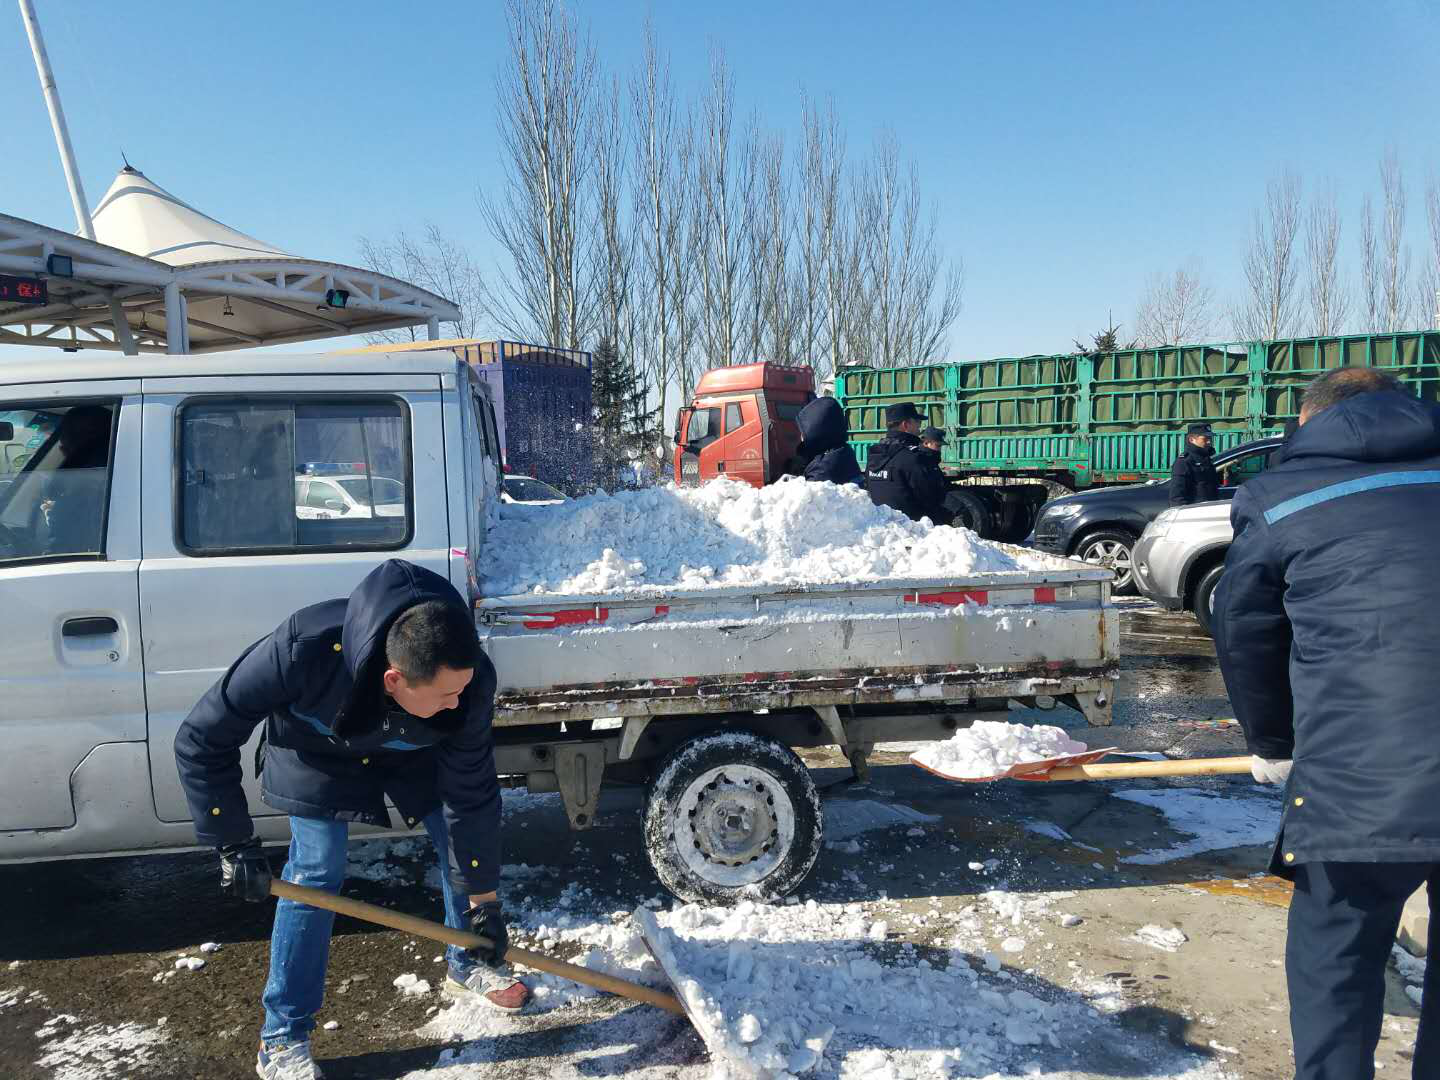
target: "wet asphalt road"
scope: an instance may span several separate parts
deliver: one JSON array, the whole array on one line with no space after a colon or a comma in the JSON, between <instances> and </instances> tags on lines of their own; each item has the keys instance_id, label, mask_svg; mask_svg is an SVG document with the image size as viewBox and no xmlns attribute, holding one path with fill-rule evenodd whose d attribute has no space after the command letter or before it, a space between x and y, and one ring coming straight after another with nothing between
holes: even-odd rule
<instances>
[{"instance_id":1,"label":"wet asphalt road","mask_svg":"<svg viewBox=\"0 0 1440 1080\"><path fill-rule=\"evenodd\" d=\"M13 1080L62 1076L54 1065L37 1065L37 1028L61 1012L87 1023L153 1025L163 1015L172 1034L163 1058L135 1074L156 1078L249 1076L266 962L270 907L233 902L217 895L214 856L195 854L0 867L0 1062L0 1074ZM1233 725L1212 649L1187 616L1168 616L1129 604L1124 623L1122 680L1111 729L1074 732L1092 744L1194 757L1243 753L1243 742ZM341 1031L317 1036L317 1046L336 1063L326 1075L343 1078L392 1076L431 1064L439 1051L413 1034L426 1018L426 1003L401 997L388 985L393 972L418 969L409 938L341 918L337 924L329 984L332 1000L344 984L349 1018ZM660 891L644 860L637 823L639 801L633 790L609 794L600 821L589 833L572 834L558 821L525 819L505 835L505 861L548 867L555 893L569 880L583 880L623 910ZM875 786L919 807L954 790L896 759L877 764ZM434 918L434 895L421 884L395 886L356 881L346 886L351 895ZM891 897L925 896L938 891L936 863L920 854L897 862L886 883ZM993 828L1013 796L995 786L977 798L976 841L1002 843L1014 836ZM200 979L183 973L160 984L152 980L173 968L173 957L208 940L226 943ZM1237 873L1261 868L1263 854L1250 850L1238 861ZM820 861L817 888L844 889ZM1032 719L1066 724L1066 710L1054 710ZM21 998L5 1007L5 993L22 986ZM421 945L426 963L437 947Z\"/></svg>"}]
</instances>

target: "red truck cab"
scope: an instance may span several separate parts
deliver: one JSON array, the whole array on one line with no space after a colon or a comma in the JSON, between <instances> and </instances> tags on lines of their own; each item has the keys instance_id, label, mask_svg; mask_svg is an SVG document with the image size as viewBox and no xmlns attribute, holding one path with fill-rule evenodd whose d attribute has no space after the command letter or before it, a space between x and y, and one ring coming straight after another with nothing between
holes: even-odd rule
<instances>
[{"instance_id":1,"label":"red truck cab","mask_svg":"<svg viewBox=\"0 0 1440 1080\"><path fill-rule=\"evenodd\" d=\"M712 369L702 376L690 404L680 409L675 423L674 482L691 487L723 475L760 487L779 478L801 440L796 418L801 408L815 398L813 369L764 362Z\"/></svg>"}]
</instances>

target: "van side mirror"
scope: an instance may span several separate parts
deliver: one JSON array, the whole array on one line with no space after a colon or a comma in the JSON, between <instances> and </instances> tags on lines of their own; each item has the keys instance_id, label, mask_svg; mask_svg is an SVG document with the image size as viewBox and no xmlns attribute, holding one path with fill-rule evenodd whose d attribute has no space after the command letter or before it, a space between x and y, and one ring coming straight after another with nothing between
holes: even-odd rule
<instances>
[{"instance_id":1,"label":"van side mirror","mask_svg":"<svg viewBox=\"0 0 1440 1080\"><path fill-rule=\"evenodd\" d=\"M4 421L0 421L0 441L13 441L14 437L14 426L12 422Z\"/></svg>"}]
</instances>

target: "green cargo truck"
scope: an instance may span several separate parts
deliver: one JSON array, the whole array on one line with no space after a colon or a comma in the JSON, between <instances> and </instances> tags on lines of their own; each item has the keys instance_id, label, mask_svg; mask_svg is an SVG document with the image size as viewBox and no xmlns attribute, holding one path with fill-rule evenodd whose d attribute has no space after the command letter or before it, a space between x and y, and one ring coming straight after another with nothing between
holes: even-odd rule
<instances>
[{"instance_id":1,"label":"green cargo truck","mask_svg":"<svg viewBox=\"0 0 1440 1080\"><path fill-rule=\"evenodd\" d=\"M835 394L849 417L852 444L863 467L869 445L883 436L885 406L912 400L931 424L948 432L941 465L954 482L949 500L959 519L991 538L1015 541L1028 535L1039 507L1046 499L1091 487L1135 483L1168 476L1189 422L1206 421L1214 427L1216 452L1265 436L1281 434L1287 421L1297 416L1301 391L1315 374L1341 366L1378 366L1394 371L1428 401L1440 398L1440 331L1130 349L1106 353L1035 356L881 369L860 366L844 368L836 375Z\"/></svg>"}]
</instances>

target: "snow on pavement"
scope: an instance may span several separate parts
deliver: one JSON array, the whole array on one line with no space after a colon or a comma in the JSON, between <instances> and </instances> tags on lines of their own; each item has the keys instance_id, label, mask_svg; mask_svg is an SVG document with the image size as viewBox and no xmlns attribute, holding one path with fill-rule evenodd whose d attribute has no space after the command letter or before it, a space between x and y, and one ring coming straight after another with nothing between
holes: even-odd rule
<instances>
[{"instance_id":1,"label":"snow on pavement","mask_svg":"<svg viewBox=\"0 0 1440 1080\"><path fill-rule=\"evenodd\" d=\"M993 889L959 912L903 913L885 902L742 904L730 909L677 904L668 911L599 911L590 891L574 883L548 908L521 903L514 924L548 949L569 950L582 965L660 987L668 984L638 931L646 919L682 977L678 989L720 1053L707 1059L684 1021L656 1009L598 996L594 990L545 975L523 974L537 996L531 1012L511 1017L462 1001L443 1009L418 1033L424 1039L451 1043L434 1067L408 1074L408 1080L489 1080L497 1067L524 1076L516 1051L544 1032L546 1078L632 1076L644 1080L775 1080L789 1076L879 1080L959 1077L1132 1075L1218 1080L1228 1076L1221 1066L1116 1023L1114 986L1076 970L1073 985L1060 987L1021 971L1025 950L1055 947L1044 940L1065 921L1051 906L1074 893L1015 893ZM921 946L893 938L929 923L939 924L941 945ZM985 943L1006 951L1003 962Z\"/></svg>"},{"instance_id":2,"label":"snow on pavement","mask_svg":"<svg viewBox=\"0 0 1440 1080\"><path fill-rule=\"evenodd\" d=\"M877 506L858 488L788 479L759 489L722 477L698 488L659 487L610 495L597 494L549 506L503 505L482 554L480 573L486 596L528 593L587 594L728 585L790 585L869 581L899 577L961 577L973 574L1061 566L1056 559L989 544L966 530L918 523L893 510Z\"/></svg>"},{"instance_id":3,"label":"snow on pavement","mask_svg":"<svg viewBox=\"0 0 1440 1080\"><path fill-rule=\"evenodd\" d=\"M1206 852L1269 843L1274 840L1280 817L1280 793L1256 790L1251 793L1230 785L1216 790L1169 787L1153 789L1113 791L1112 797L1152 807L1163 814L1172 828L1191 837L1169 847L1147 851L1121 858L1119 862L1138 865L1156 865Z\"/></svg>"}]
</instances>

